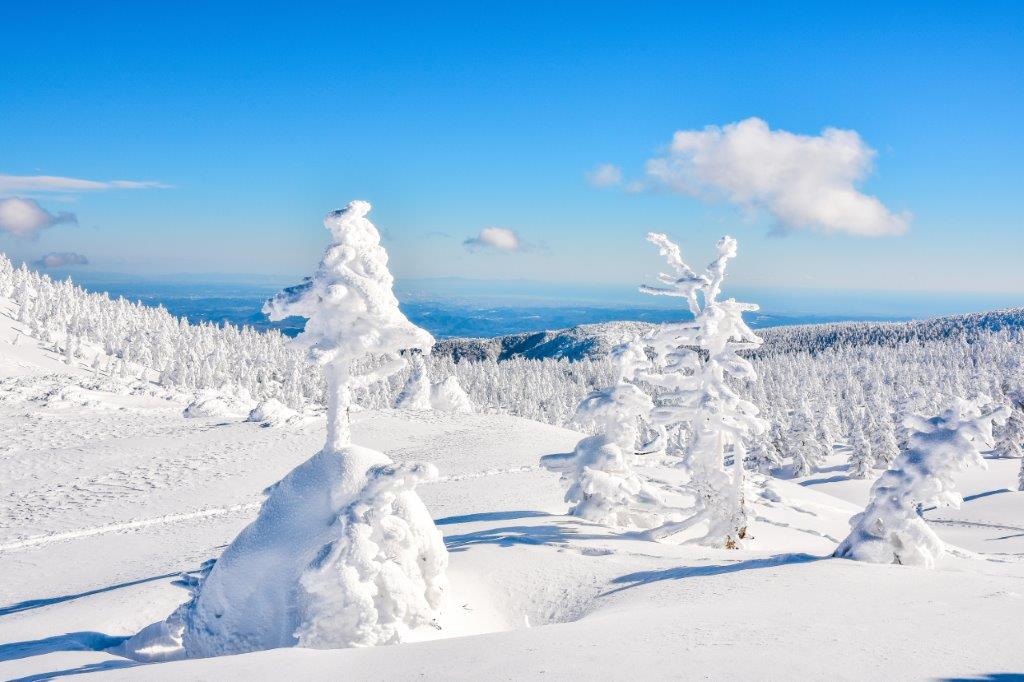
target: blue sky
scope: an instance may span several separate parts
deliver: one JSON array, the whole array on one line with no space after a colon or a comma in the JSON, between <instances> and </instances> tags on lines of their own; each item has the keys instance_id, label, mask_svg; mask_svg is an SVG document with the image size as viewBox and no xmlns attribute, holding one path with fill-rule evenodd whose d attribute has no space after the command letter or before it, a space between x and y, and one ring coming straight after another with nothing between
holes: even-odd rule
<instances>
[{"instance_id":1,"label":"blue sky","mask_svg":"<svg viewBox=\"0 0 1024 682\"><path fill-rule=\"evenodd\" d=\"M732 280L743 287L1024 293L1024 134L1024 5L1017 3L862 3L842 9L815 3L768 6L581 3L318 5L312 3L176 5L63 2L5 7L8 26L0 53L0 176L152 181L168 187L41 191L16 184L0 196L31 199L51 215L73 212L79 222L56 224L31 237L0 234L0 250L31 261L50 251L87 255L91 269L135 273L221 272L299 275L312 269L326 241L321 215L355 197L370 200L399 278L514 278L577 283L630 283L652 279L661 262L642 236L649 230L666 231L701 265L710 258L715 238L728 231L741 242ZM651 181L644 164L666 156L675 131L733 124L753 117L763 120L773 133L818 136L828 127L856 131L863 148L874 150L870 171L854 186L910 225L904 234L870 237L839 230L791 228L779 237L779 213L714 189L683 193ZM520 248L509 252L463 245L488 226L516 232ZM602 164L614 164L625 179L616 187L595 187L585 175Z\"/></svg>"}]
</instances>

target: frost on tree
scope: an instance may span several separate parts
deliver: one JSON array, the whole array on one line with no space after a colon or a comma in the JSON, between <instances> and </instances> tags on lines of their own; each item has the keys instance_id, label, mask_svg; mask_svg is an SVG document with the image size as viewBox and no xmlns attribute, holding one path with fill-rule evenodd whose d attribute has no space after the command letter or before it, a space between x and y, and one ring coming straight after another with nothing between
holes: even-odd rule
<instances>
[{"instance_id":1,"label":"frost on tree","mask_svg":"<svg viewBox=\"0 0 1024 682\"><path fill-rule=\"evenodd\" d=\"M1006 391L1009 414L1006 424L1000 429L999 436L992 453L997 457L1010 458L1024 458L1024 390L1018 390ZM1024 469L1024 462L1021 467Z\"/></svg>"},{"instance_id":2,"label":"frost on tree","mask_svg":"<svg viewBox=\"0 0 1024 682\"><path fill-rule=\"evenodd\" d=\"M744 472L745 444L753 436L760 436L767 427L754 404L740 396L732 386L757 380L753 365L737 351L758 348L763 341L743 322L742 313L759 309L757 305L719 299L728 261L737 254L737 241L727 235L717 243L717 258L699 275L682 260L679 247L663 234L652 233L648 235L674 272L658 276L664 286L640 288L646 293L684 298L694 319L686 322L662 325L647 338L661 370L644 373L642 379L660 390L659 401L651 412L651 422L677 434L686 433L684 465L689 471L697 502L693 514L683 521L670 521L651 531L651 537L662 538L706 522L707 530L701 543L736 548L745 537L748 522L744 496ZM726 469L726 453L731 454L731 465Z\"/></svg>"},{"instance_id":3,"label":"frost on tree","mask_svg":"<svg viewBox=\"0 0 1024 682\"><path fill-rule=\"evenodd\" d=\"M981 398L974 401L957 399L953 406L940 415L929 418L917 415L908 417L905 422L909 430L907 448L872 486L870 501L864 511L851 519L851 533L835 551L835 556L869 562L919 565L931 568L944 550L944 544L923 519L920 510L927 506L959 506L963 501L954 484L953 475L972 466L986 467L979 448L989 448L993 446L992 424L1005 422L1006 407L984 411L978 405L988 399Z\"/></svg>"},{"instance_id":4,"label":"frost on tree","mask_svg":"<svg viewBox=\"0 0 1024 682\"><path fill-rule=\"evenodd\" d=\"M433 409L443 412L469 414L475 411L474 403L460 384L456 376L449 376L444 379L431 385L430 392L430 401Z\"/></svg>"},{"instance_id":5,"label":"frost on tree","mask_svg":"<svg viewBox=\"0 0 1024 682\"><path fill-rule=\"evenodd\" d=\"M647 415L652 407L651 399L633 383L638 368L646 364L647 360L642 344L635 340L617 347L611 352L618 372L616 380L611 387L590 393L578 406L575 421L585 428L593 429L597 434L581 439L572 453L549 455L541 458L542 466L558 474L567 487L565 500L573 504L570 514L609 526L651 528L662 524L665 504L658 492L648 484L632 468L639 434L640 418Z\"/></svg>"},{"instance_id":6,"label":"frost on tree","mask_svg":"<svg viewBox=\"0 0 1024 682\"><path fill-rule=\"evenodd\" d=\"M366 217L371 205L358 201L326 216L325 223L333 238L315 274L302 285L283 292L265 306L272 320L295 315L308 318L304 332L296 339L325 370L328 402L328 433L324 448L267 490L267 497L257 517L229 546L169 623L177 622L186 656L210 656L289 646L335 648L400 642L410 630L436 623L445 590L446 551L439 531L413 488L437 474L431 464L395 464L380 452L350 444L349 410L352 389L380 381L403 366L399 351L412 348L430 350L433 338L409 322L399 309L378 231Z\"/></svg>"},{"instance_id":7,"label":"frost on tree","mask_svg":"<svg viewBox=\"0 0 1024 682\"><path fill-rule=\"evenodd\" d=\"M396 401L395 408L419 411L426 411L431 409L431 386L423 359L418 352L413 352L410 361L411 371L402 391Z\"/></svg>"},{"instance_id":8,"label":"frost on tree","mask_svg":"<svg viewBox=\"0 0 1024 682\"><path fill-rule=\"evenodd\" d=\"M796 477L806 476L814 472L821 464L825 455L825 450L819 442L815 431L814 416L806 401L802 398L790 418L790 427L787 436L788 449L793 461L792 475Z\"/></svg>"},{"instance_id":9,"label":"frost on tree","mask_svg":"<svg viewBox=\"0 0 1024 682\"><path fill-rule=\"evenodd\" d=\"M850 450L848 474L850 478L864 479L870 474L873 457L870 444L860 424L856 423L852 429L850 441Z\"/></svg>"}]
</instances>

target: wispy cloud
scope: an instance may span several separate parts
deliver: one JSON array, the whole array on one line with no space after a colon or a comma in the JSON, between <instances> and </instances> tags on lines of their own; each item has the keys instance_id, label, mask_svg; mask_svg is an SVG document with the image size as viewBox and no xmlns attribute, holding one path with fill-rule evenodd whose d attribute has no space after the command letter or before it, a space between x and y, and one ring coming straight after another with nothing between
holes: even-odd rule
<instances>
[{"instance_id":1,"label":"wispy cloud","mask_svg":"<svg viewBox=\"0 0 1024 682\"><path fill-rule=\"evenodd\" d=\"M72 193L101 191L117 189L127 190L136 189L169 189L170 185L155 181L117 180L101 181L55 176L20 176L0 174L0 193Z\"/></svg>"},{"instance_id":2,"label":"wispy cloud","mask_svg":"<svg viewBox=\"0 0 1024 682\"><path fill-rule=\"evenodd\" d=\"M709 126L701 130L677 131L665 155L650 159L646 165L647 179L656 187L703 198L724 199L745 208L769 213L782 231L802 229L867 236L900 235L908 229L910 214L892 212L876 197L864 194L856 188L870 173L876 152L863 141L856 131L827 128L818 136L800 135L781 130L771 130L766 122L756 117L724 126Z\"/></svg>"},{"instance_id":3,"label":"wispy cloud","mask_svg":"<svg viewBox=\"0 0 1024 682\"><path fill-rule=\"evenodd\" d=\"M586 179L592 186L600 188L606 188L618 186L622 183L623 178L622 169L613 164L607 163L599 165L585 174Z\"/></svg>"},{"instance_id":4,"label":"wispy cloud","mask_svg":"<svg viewBox=\"0 0 1024 682\"><path fill-rule=\"evenodd\" d=\"M89 262L86 256L72 252L52 252L44 255L31 264L38 268L59 268L76 265L88 265Z\"/></svg>"},{"instance_id":5,"label":"wispy cloud","mask_svg":"<svg viewBox=\"0 0 1024 682\"><path fill-rule=\"evenodd\" d=\"M471 250L486 249L509 253L522 250L524 243L515 231L508 229L496 227L489 227L481 230L475 237L468 238L462 243Z\"/></svg>"},{"instance_id":6,"label":"wispy cloud","mask_svg":"<svg viewBox=\"0 0 1024 682\"><path fill-rule=\"evenodd\" d=\"M37 236L40 231L58 224L67 223L77 223L77 218L73 213L65 212L54 214L41 207L37 202L31 199L12 197L0 200L0 232L7 233L18 237L29 238Z\"/></svg>"}]
</instances>

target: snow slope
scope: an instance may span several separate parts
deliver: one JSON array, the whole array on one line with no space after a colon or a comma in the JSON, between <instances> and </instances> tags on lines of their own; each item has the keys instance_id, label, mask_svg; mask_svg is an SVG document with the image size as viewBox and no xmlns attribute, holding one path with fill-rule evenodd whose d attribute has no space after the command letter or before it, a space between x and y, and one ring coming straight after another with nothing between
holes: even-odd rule
<instances>
[{"instance_id":1,"label":"snow slope","mask_svg":"<svg viewBox=\"0 0 1024 682\"><path fill-rule=\"evenodd\" d=\"M1024 671L1024 642L1019 625L1024 596L1024 493L1012 492L1017 462L993 461L987 471L967 472L960 480L968 500L962 510L929 510L939 534L969 550L943 559L937 570L871 565L827 558L847 530L847 518L863 504L870 481L847 481L839 453L825 472L797 481L774 480L751 500L756 518L750 549L732 552L649 542L567 517L557 477L537 467L540 455L571 450L579 433L507 416L384 411L355 414L355 442L381 450L397 461L428 460L440 467L441 479L418 489L446 538L453 595L440 630L425 641L389 647L327 651L281 649L238 656L143 665L108 651L125 637L166 616L186 595L171 580L216 556L256 512L261 490L317 450L324 440L322 417L270 427L237 419L181 416L189 398L99 375L84 366L69 366L26 336L11 346L19 326L0 310L0 678L36 680L85 673L120 679L526 679L703 679L910 679L972 677Z\"/></svg>"}]
</instances>

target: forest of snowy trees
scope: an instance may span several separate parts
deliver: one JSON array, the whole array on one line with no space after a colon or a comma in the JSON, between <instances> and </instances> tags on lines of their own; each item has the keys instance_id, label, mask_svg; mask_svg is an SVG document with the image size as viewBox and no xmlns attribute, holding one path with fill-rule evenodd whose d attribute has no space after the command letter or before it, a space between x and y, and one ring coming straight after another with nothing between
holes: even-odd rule
<instances>
[{"instance_id":1,"label":"forest of snowy trees","mask_svg":"<svg viewBox=\"0 0 1024 682\"><path fill-rule=\"evenodd\" d=\"M743 318L759 307L723 296L726 270L739 251L736 240L723 236L708 267L694 270L666 234L647 235L669 267L656 286L642 286L641 292L680 300L680 320L639 331L635 325L611 325L622 333L603 355L553 359L433 356L434 337L409 321L399 307L385 251L366 202L356 201L324 218L332 239L313 276L269 300L263 309L273 319L299 315L308 321L297 339L226 325L192 324L165 311L85 291L68 280L59 283L0 257L0 300L22 325L10 343L17 345L24 330L68 364L122 390L155 393L189 402L184 417L214 416L207 404L228 401L267 426L315 411L327 413L324 447L269 488L256 518L188 582L190 598L167 617L129 638L122 649L137 660L150 660L153 651L179 651L191 658L293 646L336 648L397 643L416 628L438 627L448 594L448 550L416 487L439 477L432 461L396 462L382 452L353 444L349 418L353 409L506 413L585 431L572 452L545 454L539 464L559 476L571 514L654 541L675 541L731 550L748 547L752 497L773 477L802 477L833 468L841 455L849 478L874 479L867 507L850 519L850 532L834 556L872 562L932 566L948 548L922 517L921 506L960 505L954 474L983 464L984 455L1019 459L1024 453L1024 378L1020 359L1024 330L979 318L977 325L945 325L939 320L865 335L865 327L792 330L772 347ZM1018 485L1024 490L1024 457Z\"/></svg>"},{"instance_id":2,"label":"forest of snowy trees","mask_svg":"<svg viewBox=\"0 0 1024 682\"><path fill-rule=\"evenodd\" d=\"M750 388L750 397L770 426L766 434L747 446L748 466L766 471L788 464L794 474L812 472L839 442L850 446L852 475L869 477L872 469L886 468L895 458L907 436L901 424L905 414L939 411L953 398L983 394L1012 408L1007 425L996 428L994 455L1020 458L1024 429L1024 331L1012 322L1024 312L1008 312L885 325L861 323L770 330L763 346L745 352L759 378ZM230 325L192 324L163 310L86 291L67 280L58 282L0 256L0 296L13 300L14 313L35 337L69 360L93 367L99 376L129 382L141 379L187 395L213 390L235 395L253 405L273 398L296 411L325 404L325 384L321 369L277 331L259 332ZM609 354L576 360L508 358L453 361L451 354L425 356L421 363L436 391L443 385L463 389L476 410L510 414L557 425L572 425L578 403L595 389L614 385L619 369ZM406 367L379 383L353 389L353 403L370 410L395 406L408 382L410 370ZM641 380L637 382L658 402L660 389ZM623 324L624 335L633 328Z\"/></svg>"}]
</instances>

